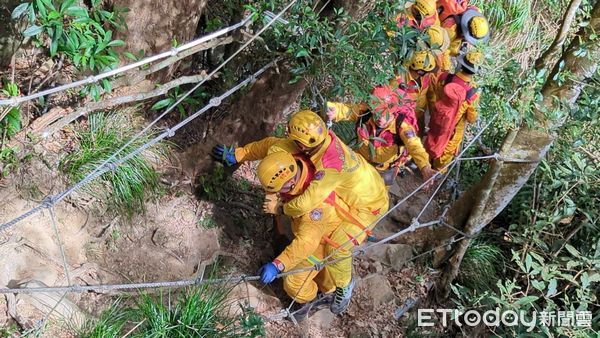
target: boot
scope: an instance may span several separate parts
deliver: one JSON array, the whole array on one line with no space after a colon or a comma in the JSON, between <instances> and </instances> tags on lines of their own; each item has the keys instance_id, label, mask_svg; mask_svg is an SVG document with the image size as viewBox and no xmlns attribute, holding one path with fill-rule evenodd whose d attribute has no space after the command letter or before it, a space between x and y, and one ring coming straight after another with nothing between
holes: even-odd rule
<instances>
[{"instance_id":1,"label":"boot","mask_svg":"<svg viewBox=\"0 0 600 338\"><path fill-rule=\"evenodd\" d=\"M342 288L338 287L336 288L333 301L330 307L331 312L334 314L341 314L346 310L349 305L355 285L355 280L356 279L352 278L348 286Z\"/></svg>"}]
</instances>

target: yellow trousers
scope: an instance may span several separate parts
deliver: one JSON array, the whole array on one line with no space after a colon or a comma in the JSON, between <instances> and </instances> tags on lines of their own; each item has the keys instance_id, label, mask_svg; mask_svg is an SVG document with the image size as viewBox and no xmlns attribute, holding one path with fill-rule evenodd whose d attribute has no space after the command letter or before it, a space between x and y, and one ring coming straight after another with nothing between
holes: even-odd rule
<instances>
[{"instance_id":1,"label":"yellow trousers","mask_svg":"<svg viewBox=\"0 0 600 338\"><path fill-rule=\"evenodd\" d=\"M329 271L336 287L346 287L350 283L352 276L352 249L356 246L360 245L367 238L367 234L358 226L352 222L348 221L344 221L329 237L331 241L337 244L337 248L333 245L326 245L327 255L334 253L330 260L342 259L341 260L328 266ZM373 224L378 218L388 210L389 204L388 195L382 200L381 207L376 215L367 210L358 212L353 214L361 223L365 228Z\"/></svg>"},{"instance_id":2,"label":"yellow trousers","mask_svg":"<svg viewBox=\"0 0 600 338\"><path fill-rule=\"evenodd\" d=\"M325 293L330 293L334 291L336 286L334 283L330 273L329 266L319 271L312 270L286 276L283 281L284 291L293 299L298 303L306 303L315 299L318 291ZM313 254L314 257L320 260L324 259L327 251L326 246L327 245L321 244ZM307 259L294 267L294 269L300 269L314 266Z\"/></svg>"}]
</instances>

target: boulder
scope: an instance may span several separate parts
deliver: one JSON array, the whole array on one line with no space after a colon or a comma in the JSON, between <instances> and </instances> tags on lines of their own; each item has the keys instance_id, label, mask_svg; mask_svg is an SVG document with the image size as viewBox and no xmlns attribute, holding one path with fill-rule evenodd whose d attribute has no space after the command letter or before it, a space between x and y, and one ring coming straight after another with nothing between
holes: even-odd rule
<instances>
[{"instance_id":1,"label":"boulder","mask_svg":"<svg viewBox=\"0 0 600 338\"><path fill-rule=\"evenodd\" d=\"M328 308L319 310L313 314L309 318L311 327L315 327L323 331L327 331L330 327L332 323L335 318L335 316Z\"/></svg>"},{"instance_id":2,"label":"boulder","mask_svg":"<svg viewBox=\"0 0 600 338\"><path fill-rule=\"evenodd\" d=\"M228 314L231 316L239 315L242 311L242 307L252 307L256 313L263 313L274 310L279 310L283 308L280 300L273 295L268 294L252 285L248 283L240 283L231 290L227 298L229 300L224 303L229 305L229 309Z\"/></svg>"},{"instance_id":3,"label":"boulder","mask_svg":"<svg viewBox=\"0 0 600 338\"><path fill-rule=\"evenodd\" d=\"M394 301L395 296L391 287L389 283L385 277L381 275L373 275L372 277L367 279L363 281L364 285L366 298L371 304L374 309L381 305Z\"/></svg>"},{"instance_id":4,"label":"boulder","mask_svg":"<svg viewBox=\"0 0 600 338\"><path fill-rule=\"evenodd\" d=\"M367 252L367 258L376 261L380 262L386 265L391 267L393 271L400 271L406 262L413 257L412 247L410 245L402 244L381 244L383 245L376 246L368 251Z\"/></svg>"}]
</instances>

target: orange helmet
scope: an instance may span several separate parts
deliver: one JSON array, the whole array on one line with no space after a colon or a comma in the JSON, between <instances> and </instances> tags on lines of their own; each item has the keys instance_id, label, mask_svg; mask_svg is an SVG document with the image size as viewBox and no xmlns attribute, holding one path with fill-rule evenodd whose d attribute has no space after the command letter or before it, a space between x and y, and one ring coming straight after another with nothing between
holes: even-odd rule
<instances>
[{"instance_id":1,"label":"orange helmet","mask_svg":"<svg viewBox=\"0 0 600 338\"><path fill-rule=\"evenodd\" d=\"M301 143L305 146L311 148L317 146L323 142L327 134L327 129L325 123L319 115L309 110L302 110L292 115L288 123L288 137L293 140Z\"/></svg>"},{"instance_id":2,"label":"orange helmet","mask_svg":"<svg viewBox=\"0 0 600 338\"><path fill-rule=\"evenodd\" d=\"M290 153L284 151L280 151L268 155L260 162L257 168L257 175L266 192L277 192L281 190L284 184L295 176L298 169L296 161Z\"/></svg>"}]
</instances>

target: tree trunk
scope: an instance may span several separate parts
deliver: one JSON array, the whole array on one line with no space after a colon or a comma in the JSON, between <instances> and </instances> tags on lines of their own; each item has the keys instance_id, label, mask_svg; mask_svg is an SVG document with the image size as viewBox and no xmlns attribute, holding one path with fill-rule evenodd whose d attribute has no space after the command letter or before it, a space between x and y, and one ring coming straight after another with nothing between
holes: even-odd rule
<instances>
[{"instance_id":1,"label":"tree trunk","mask_svg":"<svg viewBox=\"0 0 600 338\"><path fill-rule=\"evenodd\" d=\"M556 136L556 132L563 124L570 109L574 109L585 81L595 73L598 66L597 62L600 58L600 45L597 40L592 40L590 35L600 30L600 1L597 1L592 11L589 27L582 27L553 69L541 91L543 98L535 113L535 126L531 128L524 125L507 139L502 147L501 156L505 158L515 158L535 160L543 158L550 148ZM502 211L528 180L540 162L524 163L505 163L498 161L493 164L474 193L475 208L471 211L463 231L470 236L478 233ZM438 289L439 295L445 298L449 295L449 286L458 273L462 258L470 242L469 237L458 243L442 277ZM561 71L571 74L568 78L560 83L554 80L554 76ZM560 118L550 120L545 113L560 112ZM584 56L576 52L582 49L588 50ZM561 63L564 63L564 69L561 70ZM460 200L454 204L465 203ZM462 215L453 215L458 218ZM456 225L462 223L452 222Z\"/></svg>"},{"instance_id":2,"label":"tree trunk","mask_svg":"<svg viewBox=\"0 0 600 338\"><path fill-rule=\"evenodd\" d=\"M273 131L277 123L281 121L295 109L296 103L306 86L306 82L300 81L292 85L288 83L292 76L289 71L281 69L281 74L272 69L265 74L237 101L231 106L229 115L223 120L210 127L211 131L204 142L195 144L184 151L179 157L181 161L183 174L189 179L193 181L199 173L210 171L215 162L210 157L211 148L217 144L234 144L243 145L266 137ZM198 124L191 124L189 128L200 128Z\"/></svg>"},{"instance_id":3,"label":"tree trunk","mask_svg":"<svg viewBox=\"0 0 600 338\"><path fill-rule=\"evenodd\" d=\"M11 19L11 13L16 6L25 1L21 0L4 0L0 2L0 32L2 32L0 35L0 67L7 67L11 62L12 55L15 53L21 41L21 37L18 32L16 25L16 22Z\"/></svg>"},{"instance_id":4,"label":"tree trunk","mask_svg":"<svg viewBox=\"0 0 600 338\"><path fill-rule=\"evenodd\" d=\"M133 0L112 0L114 6L129 8L129 12L125 16L127 30L118 33L116 38L123 39L126 43L124 49L135 54L143 50L147 57L170 49L175 41L180 44L187 42L194 37L198 24L200 16L205 8L207 0L169 0L155 1ZM164 71L153 75L155 81L163 82L169 78L176 69L176 64Z\"/></svg>"}]
</instances>

